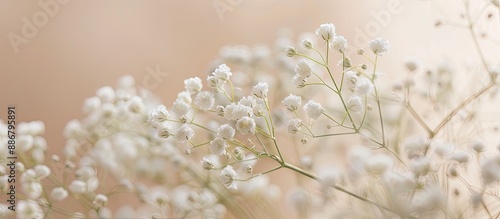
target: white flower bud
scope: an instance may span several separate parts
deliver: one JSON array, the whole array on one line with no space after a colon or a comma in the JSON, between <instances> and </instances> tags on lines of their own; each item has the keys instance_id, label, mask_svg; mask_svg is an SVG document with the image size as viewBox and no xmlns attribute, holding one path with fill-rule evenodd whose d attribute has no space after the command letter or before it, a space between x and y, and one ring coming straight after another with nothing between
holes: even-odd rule
<instances>
[{"instance_id":1,"label":"white flower bud","mask_svg":"<svg viewBox=\"0 0 500 219\"><path fill-rule=\"evenodd\" d=\"M358 113L363 111L364 107L362 100L362 98L356 95L352 95L348 100L347 104L350 111L351 110L353 112Z\"/></svg>"},{"instance_id":2,"label":"white flower bud","mask_svg":"<svg viewBox=\"0 0 500 219\"><path fill-rule=\"evenodd\" d=\"M384 173L394 165L394 162L392 158L386 155L382 154L377 154L377 155L370 157L365 163L365 169L370 172L373 173L378 174L382 174Z\"/></svg>"},{"instance_id":3,"label":"white flower bud","mask_svg":"<svg viewBox=\"0 0 500 219\"><path fill-rule=\"evenodd\" d=\"M456 151L452 154L451 155L449 159L452 160L454 160L460 163L467 163L469 160L469 154L465 151Z\"/></svg>"},{"instance_id":4,"label":"white flower bud","mask_svg":"<svg viewBox=\"0 0 500 219\"><path fill-rule=\"evenodd\" d=\"M232 75L231 69L225 64L222 64L218 66L218 67L212 74L215 78L222 81L226 81L229 80Z\"/></svg>"},{"instance_id":5,"label":"white flower bud","mask_svg":"<svg viewBox=\"0 0 500 219\"><path fill-rule=\"evenodd\" d=\"M214 162L204 157L201 162L202 166L202 168L206 170L210 170L214 169Z\"/></svg>"},{"instance_id":6,"label":"white flower bud","mask_svg":"<svg viewBox=\"0 0 500 219\"><path fill-rule=\"evenodd\" d=\"M485 150L485 146L482 142L478 141L475 141L471 142L470 146L475 152L480 153L484 151Z\"/></svg>"},{"instance_id":7,"label":"white flower bud","mask_svg":"<svg viewBox=\"0 0 500 219\"><path fill-rule=\"evenodd\" d=\"M172 125L170 123L164 122L158 128L158 137L165 138L167 138L174 134L174 129Z\"/></svg>"},{"instance_id":8,"label":"white flower bud","mask_svg":"<svg viewBox=\"0 0 500 219\"><path fill-rule=\"evenodd\" d=\"M50 168L44 165L36 165L34 168L35 171L37 175L37 178L40 180L45 178L51 174L51 172Z\"/></svg>"},{"instance_id":9,"label":"white flower bud","mask_svg":"<svg viewBox=\"0 0 500 219\"><path fill-rule=\"evenodd\" d=\"M356 93L360 95L365 95L372 91L374 87L373 83L369 79L365 77L362 77L357 80L355 88Z\"/></svg>"},{"instance_id":10,"label":"white flower bud","mask_svg":"<svg viewBox=\"0 0 500 219\"><path fill-rule=\"evenodd\" d=\"M172 111L174 112L175 116L176 114L179 118L185 115L189 112L190 106L186 102L181 99L177 98L173 105Z\"/></svg>"},{"instance_id":11,"label":"white flower bud","mask_svg":"<svg viewBox=\"0 0 500 219\"><path fill-rule=\"evenodd\" d=\"M285 52L286 56L291 57L295 56L297 53L296 49L294 47L288 46L285 50Z\"/></svg>"},{"instance_id":12,"label":"white flower bud","mask_svg":"<svg viewBox=\"0 0 500 219\"><path fill-rule=\"evenodd\" d=\"M304 37L301 42L303 47L307 49L312 49L314 47L313 43L311 39L307 37Z\"/></svg>"},{"instance_id":13,"label":"white flower bud","mask_svg":"<svg viewBox=\"0 0 500 219\"><path fill-rule=\"evenodd\" d=\"M307 78L311 76L312 72L312 68L310 64L307 61L303 60L302 60L298 62L295 68L295 72L303 78Z\"/></svg>"},{"instance_id":14,"label":"white flower bud","mask_svg":"<svg viewBox=\"0 0 500 219\"><path fill-rule=\"evenodd\" d=\"M93 96L95 97L88 98L85 100L82 109L83 113L88 114L95 111L96 110L101 106L101 101L97 96Z\"/></svg>"},{"instance_id":15,"label":"white flower bud","mask_svg":"<svg viewBox=\"0 0 500 219\"><path fill-rule=\"evenodd\" d=\"M96 95L100 100L103 103L112 103L115 99L115 92L112 87L106 86L105 86L96 91Z\"/></svg>"},{"instance_id":16,"label":"white flower bud","mask_svg":"<svg viewBox=\"0 0 500 219\"><path fill-rule=\"evenodd\" d=\"M97 194L94 199L93 202L92 202L95 207L100 208L105 207L107 205L108 201L108 197L105 195L101 194Z\"/></svg>"},{"instance_id":17,"label":"white flower bud","mask_svg":"<svg viewBox=\"0 0 500 219\"><path fill-rule=\"evenodd\" d=\"M53 189L51 193L51 199L55 201L61 201L65 199L68 195L68 191L67 191L62 187L57 187Z\"/></svg>"},{"instance_id":18,"label":"white flower bud","mask_svg":"<svg viewBox=\"0 0 500 219\"><path fill-rule=\"evenodd\" d=\"M220 178L221 183L225 186L230 189L237 189L237 184L235 178L236 180L237 175L232 166L228 165L221 171Z\"/></svg>"},{"instance_id":19,"label":"white flower bud","mask_svg":"<svg viewBox=\"0 0 500 219\"><path fill-rule=\"evenodd\" d=\"M305 87L306 83L307 83L306 79L302 77L298 74L296 74L292 79L292 83L295 87L300 88Z\"/></svg>"},{"instance_id":20,"label":"white flower bud","mask_svg":"<svg viewBox=\"0 0 500 219\"><path fill-rule=\"evenodd\" d=\"M73 180L69 186L68 185L69 190L73 193L82 194L87 192L87 183L80 180Z\"/></svg>"}]
</instances>

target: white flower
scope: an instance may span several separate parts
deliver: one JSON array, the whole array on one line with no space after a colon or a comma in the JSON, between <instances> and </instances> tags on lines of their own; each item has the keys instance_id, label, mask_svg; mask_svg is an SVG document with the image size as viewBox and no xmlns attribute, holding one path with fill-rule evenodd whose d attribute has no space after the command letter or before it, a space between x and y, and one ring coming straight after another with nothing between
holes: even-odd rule
<instances>
[{"instance_id":1,"label":"white flower","mask_svg":"<svg viewBox=\"0 0 500 219\"><path fill-rule=\"evenodd\" d=\"M195 132L194 134L193 128L192 130L187 124L184 124L178 129L176 135L175 135L177 140L180 142L183 142L190 139L194 136Z\"/></svg>"},{"instance_id":2,"label":"white flower","mask_svg":"<svg viewBox=\"0 0 500 219\"><path fill-rule=\"evenodd\" d=\"M199 108L203 110L207 110L211 109L215 102L213 94L207 91L205 91L197 94L195 98L195 105Z\"/></svg>"},{"instance_id":3,"label":"white flower","mask_svg":"<svg viewBox=\"0 0 500 219\"><path fill-rule=\"evenodd\" d=\"M227 146L226 141L220 138L215 138L214 140L210 141L210 145L209 148L211 152L212 153L218 155L222 155L226 154L226 148Z\"/></svg>"},{"instance_id":4,"label":"white flower","mask_svg":"<svg viewBox=\"0 0 500 219\"><path fill-rule=\"evenodd\" d=\"M406 67L410 72L414 72L420 65L419 61L416 58L412 57L405 57L404 62L404 63Z\"/></svg>"},{"instance_id":5,"label":"white flower","mask_svg":"<svg viewBox=\"0 0 500 219\"><path fill-rule=\"evenodd\" d=\"M38 179L41 180L45 178L50 175L51 171L50 168L44 165L36 165L33 169L35 170Z\"/></svg>"},{"instance_id":6,"label":"white flower","mask_svg":"<svg viewBox=\"0 0 500 219\"><path fill-rule=\"evenodd\" d=\"M96 110L101 106L101 100L96 96L89 98L85 100L82 109L83 113L88 114L95 111Z\"/></svg>"},{"instance_id":7,"label":"white flower","mask_svg":"<svg viewBox=\"0 0 500 219\"><path fill-rule=\"evenodd\" d=\"M150 120L154 122L162 122L168 119L170 115L168 111L164 105L163 104L159 104L161 105L158 105L156 110L150 112Z\"/></svg>"},{"instance_id":8,"label":"white flower","mask_svg":"<svg viewBox=\"0 0 500 219\"><path fill-rule=\"evenodd\" d=\"M354 90L357 82L359 78L356 71L355 71L350 70L346 72L344 76L344 82L348 88Z\"/></svg>"},{"instance_id":9,"label":"white flower","mask_svg":"<svg viewBox=\"0 0 500 219\"><path fill-rule=\"evenodd\" d=\"M297 74L293 77L292 82L292 83L295 87L300 88L304 87L305 86L307 82L305 78L302 77L298 74Z\"/></svg>"},{"instance_id":10,"label":"white flower","mask_svg":"<svg viewBox=\"0 0 500 219\"><path fill-rule=\"evenodd\" d=\"M372 89L373 91L374 86L372 82L367 78L366 77L362 77L357 80L355 88L356 93L360 95L364 95L368 94Z\"/></svg>"},{"instance_id":11,"label":"white flower","mask_svg":"<svg viewBox=\"0 0 500 219\"><path fill-rule=\"evenodd\" d=\"M291 94L287 96L282 102L286 107L289 111L293 112L297 110L301 105L301 98L302 97Z\"/></svg>"},{"instance_id":12,"label":"white flower","mask_svg":"<svg viewBox=\"0 0 500 219\"><path fill-rule=\"evenodd\" d=\"M481 166L481 174L484 184L487 185L496 181L500 180L500 156L496 156L489 159L482 165Z\"/></svg>"},{"instance_id":13,"label":"white flower","mask_svg":"<svg viewBox=\"0 0 500 219\"><path fill-rule=\"evenodd\" d=\"M455 151L450 157L449 159L454 160L460 163L467 163L469 160L469 154L465 151Z\"/></svg>"},{"instance_id":14,"label":"white flower","mask_svg":"<svg viewBox=\"0 0 500 219\"><path fill-rule=\"evenodd\" d=\"M178 93L177 98L182 100L188 104L191 104L192 102L191 94L190 93L186 91L181 91L183 92Z\"/></svg>"},{"instance_id":15,"label":"white flower","mask_svg":"<svg viewBox=\"0 0 500 219\"><path fill-rule=\"evenodd\" d=\"M303 37L305 38L302 38L301 42L303 47L307 49L312 49L314 46L314 44L312 40L308 37Z\"/></svg>"},{"instance_id":16,"label":"white flower","mask_svg":"<svg viewBox=\"0 0 500 219\"><path fill-rule=\"evenodd\" d=\"M348 108L353 112L357 112L355 113L362 112L364 108L364 106L362 100L362 98L356 95L352 95L348 100L348 104L347 102Z\"/></svg>"},{"instance_id":17,"label":"white flower","mask_svg":"<svg viewBox=\"0 0 500 219\"><path fill-rule=\"evenodd\" d=\"M203 158L201 162L202 166L202 168L206 170L210 170L214 169L214 165L215 165L213 161L204 157Z\"/></svg>"},{"instance_id":18,"label":"white flower","mask_svg":"<svg viewBox=\"0 0 500 219\"><path fill-rule=\"evenodd\" d=\"M312 73L312 68L310 64L307 61L303 60L302 60L298 62L295 68L295 72L303 78L309 78Z\"/></svg>"},{"instance_id":19,"label":"white flower","mask_svg":"<svg viewBox=\"0 0 500 219\"><path fill-rule=\"evenodd\" d=\"M288 128L288 132L292 134L293 134L297 133L300 129L301 124L302 126L302 122L301 120L297 118L294 118L289 120Z\"/></svg>"},{"instance_id":20,"label":"white flower","mask_svg":"<svg viewBox=\"0 0 500 219\"><path fill-rule=\"evenodd\" d=\"M169 123L165 122L161 124L158 129L158 136L162 138L167 138L174 134L174 129L172 125Z\"/></svg>"},{"instance_id":21,"label":"white flower","mask_svg":"<svg viewBox=\"0 0 500 219\"><path fill-rule=\"evenodd\" d=\"M250 116L253 114L253 110L251 107L238 104L239 105L235 105L231 108L231 117L229 117L233 120L238 120L245 116ZM229 109L229 106L228 107Z\"/></svg>"},{"instance_id":22,"label":"white flower","mask_svg":"<svg viewBox=\"0 0 500 219\"><path fill-rule=\"evenodd\" d=\"M51 195L52 200L59 201L61 201L65 199L68 195L68 191L67 191L62 187L57 187L52 190Z\"/></svg>"},{"instance_id":23,"label":"white flower","mask_svg":"<svg viewBox=\"0 0 500 219\"><path fill-rule=\"evenodd\" d=\"M366 160L365 165L366 170L372 173L378 174L382 174L385 172L394 165L394 163L393 159L389 156L382 154L379 154L372 156Z\"/></svg>"},{"instance_id":24,"label":"white flower","mask_svg":"<svg viewBox=\"0 0 500 219\"><path fill-rule=\"evenodd\" d=\"M114 91L113 88L109 87L110 86L105 86L96 91L96 96L100 99L101 103L110 103L114 101L116 96Z\"/></svg>"},{"instance_id":25,"label":"white flower","mask_svg":"<svg viewBox=\"0 0 500 219\"><path fill-rule=\"evenodd\" d=\"M218 128L217 135L221 138L225 140L229 140L229 141L233 140L234 134L235 136L235 129L229 125L227 124L223 124L225 125L222 125Z\"/></svg>"},{"instance_id":26,"label":"white flower","mask_svg":"<svg viewBox=\"0 0 500 219\"><path fill-rule=\"evenodd\" d=\"M332 42L331 44L333 48L341 53L344 53L346 50L348 45L347 41L344 37L339 35L334 37Z\"/></svg>"},{"instance_id":27,"label":"white flower","mask_svg":"<svg viewBox=\"0 0 500 219\"><path fill-rule=\"evenodd\" d=\"M212 74L215 78L222 81L226 81L229 80L232 75L231 69L225 64L222 64L218 66Z\"/></svg>"},{"instance_id":28,"label":"white flower","mask_svg":"<svg viewBox=\"0 0 500 219\"><path fill-rule=\"evenodd\" d=\"M68 185L69 190L73 193L82 194L87 192L87 183L83 181L79 180L73 180L69 186Z\"/></svg>"},{"instance_id":29,"label":"white flower","mask_svg":"<svg viewBox=\"0 0 500 219\"><path fill-rule=\"evenodd\" d=\"M335 35L335 27L332 23L328 23L326 24L321 24L319 28L316 30L316 34L324 40L326 41L332 39Z\"/></svg>"},{"instance_id":30,"label":"white flower","mask_svg":"<svg viewBox=\"0 0 500 219\"><path fill-rule=\"evenodd\" d=\"M245 96L247 97L243 97L238 103L240 105L242 105L250 107L255 107L253 106L257 105L257 99L253 96Z\"/></svg>"},{"instance_id":31,"label":"white flower","mask_svg":"<svg viewBox=\"0 0 500 219\"><path fill-rule=\"evenodd\" d=\"M216 88L220 87L221 83L220 80L219 80L214 76L208 76L207 79L208 86L212 88Z\"/></svg>"},{"instance_id":32,"label":"white flower","mask_svg":"<svg viewBox=\"0 0 500 219\"><path fill-rule=\"evenodd\" d=\"M263 82L259 82L258 84L253 87L252 92L253 95L259 98L266 98L269 90L269 85L267 83Z\"/></svg>"},{"instance_id":33,"label":"white flower","mask_svg":"<svg viewBox=\"0 0 500 219\"><path fill-rule=\"evenodd\" d=\"M306 112L309 117L313 119L317 119L324 111L324 110L320 104L312 100L309 100L308 103L305 104L303 108Z\"/></svg>"},{"instance_id":34,"label":"white flower","mask_svg":"<svg viewBox=\"0 0 500 219\"><path fill-rule=\"evenodd\" d=\"M247 116L245 116L238 120L236 126L239 131L243 134L254 134L255 130L256 124L254 119Z\"/></svg>"},{"instance_id":35,"label":"white flower","mask_svg":"<svg viewBox=\"0 0 500 219\"><path fill-rule=\"evenodd\" d=\"M374 54L378 55L382 55L386 52L387 52L390 46L388 40L381 38L377 38L369 42L369 47L373 52Z\"/></svg>"},{"instance_id":36,"label":"white flower","mask_svg":"<svg viewBox=\"0 0 500 219\"><path fill-rule=\"evenodd\" d=\"M105 195L101 194L97 194L94 199L93 202L92 202L95 207L100 208L101 208L107 205L108 201L108 197Z\"/></svg>"},{"instance_id":37,"label":"white flower","mask_svg":"<svg viewBox=\"0 0 500 219\"><path fill-rule=\"evenodd\" d=\"M44 218L45 216L43 209L41 208L37 202L30 200L20 200L17 207L16 212L16 218L19 219L31 219Z\"/></svg>"},{"instance_id":38,"label":"white flower","mask_svg":"<svg viewBox=\"0 0 500 219\"><path fill-rule=\"evenodd\" d=\"M188 104L182 100L178 98L173 104L173 106L172 110L176 116L181 117L185 115L189 112L189 108L190 108L189 104Z\"/></svg>"},{"instance_id":39,"label":"white flower","mask_svg":"<svg viewBox=\"0 0 500 219\"><path fill-rule=\"evenodd\" d=\"M186 91L187 91L192 94L195 94L201 91L202 87L202 81L200 78L196 77L192 78L190 78L185 80L184 83Z\"/></svg>"},{"instance_id":40,"label":"white flower","mask_svg":"<svg viewBox=\"0 0 500 219\"><path fill-rule=\"evenodd\" d=\"M291 57L295 56L297 53L296 49L294 47L288 46L285 50L285 52L286 56Z\"/></svg>"},{"instance_id":41,"label":"white flower","mask_svg":"<svg viewBox=\"0 0 500 219\"><path fill-rule=\"evenodd\" d=\"M237 176L237 175L232 166L228 165L221 171L220 178L222 184L228 188L233 189L237 189L237 184L235 179Z\"/></svg>"}]
</instances>

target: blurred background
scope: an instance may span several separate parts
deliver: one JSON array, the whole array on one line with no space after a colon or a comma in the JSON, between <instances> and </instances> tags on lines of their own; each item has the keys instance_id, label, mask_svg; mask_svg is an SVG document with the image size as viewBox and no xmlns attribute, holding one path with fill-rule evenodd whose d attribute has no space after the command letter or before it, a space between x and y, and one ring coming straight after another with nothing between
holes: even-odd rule
<instances>
[{"instance_id":1,"label":"blurred background","mask_svg":"<svg viewBox=\"0 0 500 219\"><path fill-rule=\"evenodd\" d=\"M177 93L183 89L183 79L196 76L204 78L208 71L210 62L217 57L220 48L226 45L244 44L251 45L261 43L272 45L280 28L289 28L297 37L303 32L313 32L321 23L335 23L338 34L344 35L351 45L351 52L355 52L355 48L362 47L372 38L383 37L390 41L391 51L386 54L379 69L389 75L398 75L403 69L402 60L407 55L419 57L426 64L434 64L445 55L463 56L465 60L477 61L477 56L466 57L475 52L469 36L464 30L447 27L436 30L435 24L438 19L459 19L464 6L448 1L383 0L378 1L356 0L351 1L333 0L313 0L309 1L291 0L217 0L201 1L161 0L147 1L68 1L48 0L26 1L5 0L0 2L0 120L5 119L7 105L16 105L18 121L43 120L50 152L59 154L64 142L62 131L69 120L82 117L81 107L84 100L94 95L98 88L109 85L114 86L119 77L127 74L134 75L137 85L149 88L168 105L174 101ZM488 31L489 27L484 25L483 30Z\"/></svg>"}]
</instances>

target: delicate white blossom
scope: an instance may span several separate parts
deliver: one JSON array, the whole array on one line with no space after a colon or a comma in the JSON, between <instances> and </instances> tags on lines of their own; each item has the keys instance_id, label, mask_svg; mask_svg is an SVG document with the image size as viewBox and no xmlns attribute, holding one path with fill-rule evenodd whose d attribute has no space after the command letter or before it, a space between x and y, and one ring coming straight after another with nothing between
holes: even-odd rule
<instances>
[{"instance_id":1,"label":"delicate white blossom","mask_svg":"<svg viewBox=\"0 0 500 219\"><path fill-rule=\"evenodd\" d=\"M335 27L332 23L328 23L326 24L321 24L319 28L316 30L316 34L324 40L327 41L332 39L335 35Z\"/></svg>"},{"instance_id":2,"label":"delicate white blossom","mask_svg":"<svg viewBox=\"0 0 500 219\"><path fill-rule=\"evenodd\" d=\"M256 126L255 120L254 119L247 116L245 116L243 117L237 121L236 126L239 131L243 134L254 134Z\"/></svg>"},{"instance_id":3,"label":"delicate white blossom","mask_svg":"<svg viewBox=\"0 0 500 219\"><path fill-rule=\"evenodd\" d=\"M228 124L224 124L220 126L217 131L217 135L221 138L229 141L233 140L233 138L235 134L235 129L229 125Z\"/></svg>"},{"instance_id":4,"label":"delicate white blossom","mask_svg":"<svg viewBox=\"0 0 500 219\"><path fill-rule=\"evenodd\" d=\"M390 46L388 40L381 38L377 38L369 42L369 47L373 52L375 54L380 56L387 52Z\"/></svg>"},{"instance_id":5,"label":"delicate white blossom","mask_svg":"<svg viewBox=\"0 0 500 219\"><path fill-rule=\"evenodd\" d=\"M263 82L259 82L258 84L253 87L252 92L253 95L259 98L266 98L268 94L269 89L269 85L267 83Z\"/></svg>"},{"instance_id":6,"label":"delicate white blossom","mask_svg":"<svg viewBox=\"0 0 500 219\"><path fill-rule=\"evenodd\" d=\"M232 166L228 165L221 171L220 178L222 184L228 188L233 189L237 189L237 184L236 179L237 175Z\"/></svg>"},{"instance_id":7,"label":"delicate white blossom","mask_svg":"<svg viewBox=\"0 0 500 219\"><path fill-rule=\"evenodd\" d=\"M193 77L195 78L191 78L184 80L185 90L192 94L196 94L196 93L200 92L203 86L202 84L202 80L198 77Z\"/></svg>"},{"instance_id":8,"label":"delicate white blossom","mask_svg":"<svg viewBox=\"0 0 500 219\"><path fill-rule=\"evenodd\" d=\"M309 117L313 119L317 119L324 111L323 107L318 103L313 100L309 100L304 106L303 108L306 112Z\"/></svg>"},{"instance_id":9,"label":"delicate white blossom","mask_svg":"<svg viewBox=\"0 0 500 219\"><path fill-rule=\"evenodd\" d=\"M296 96L296 95L291 94L286 97L285 98L282 102L286 107L289 111L293 112L295 111L301 106L301 102L302 100L300 96Z\"/></svg>"}]
</instances>

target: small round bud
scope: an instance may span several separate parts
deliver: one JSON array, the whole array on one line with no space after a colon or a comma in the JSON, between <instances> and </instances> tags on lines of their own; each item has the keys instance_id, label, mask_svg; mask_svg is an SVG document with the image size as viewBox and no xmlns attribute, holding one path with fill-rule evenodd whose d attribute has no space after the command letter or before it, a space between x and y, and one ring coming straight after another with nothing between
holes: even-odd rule
<instances>
[{"instance_id":1,"label":"small round bud","mask_svg":"<svg viewBox=\"0 0 500 219\"><path fill-rule=\"evenodd\" d=\"M365 64L364 64L360 67L364 70L365 70L369 67Z\"/></svg>"},{"instance_id":2,"label":"small round bud","mask_svg":"<svg viewBox=\"0 0 500 219\"><path fill-rule=\"evenodd\" d=\"M372 110L373 108L374 107L370 104L367 104L367 110Z\"/></svg>"},{"instance_id":3,"label":"small round bud","mask_svg":"<svg viewBox=\"0 0 500 219\"><path fill-rule=\"evenodd\" d=\"M190 155L191 153L191 149L186 149L185 152L186 155Z\"/></svg>"},{"instance_id":4,"label":"small round bud","mask_svg":"<svg viewBox=\"0 0 500 219\"><path fill-rule=\"evenodd\" d=\"M179 118L179 122L181 123L186 124L188 120L186 116L183 116Z\"/></svg>"},{"instance_id":5,"label":"small round bud","mask_svg":"<svg viewBox=\"0 0 500 219\"><path fill-rule=\"evenodd\" d=\"M311 40L312 39L307 38L303 38L305 39L302 39L302 46L307 49L311 49L313 48L313 44Z\"/></svg>"},{"instance_id":6,"label":"small round bud","mask_svg":"<svg viewBox=\"0 0 500 219\"><path fill-rule=\"evenodd\" d=\"M363 55L364 53L364 49L360 48L362 49L358 49L357 52L358 55Z\"/></svg>"},{"instance_id":7,"label":"small round bud","mask_svg":"<svg viewBox=\"0 0 500 219\"><path fill-rule=\"evenodd\" d=\"M203 158L201 162L202 164L202 168L206 170L210 170L214 169L214 162L206 158Z\"/></svg>"},{"instance_id":8,"label":"small round bud","mask_svg":"<svg viewBox=\"0 0 500 219\"><path fill-rule=\"evenodd\" d=\"M296 49L294 47L288 46L285 51L286 56L291 57L295 56L297 53Z\"/></svg>"},{"instance_id":9,"label":"small round bud","mask_svg":"<svg viewBox=\"0 0 500 219\"><path fill-rule=\"evenodd\" d=\"M55 155L51 155L51 159L53 162L57 162L61 160L60 159L59 156Z\"/></svg>"},{"instance_id":10,"label":"small round bud","mask_svg":"<svg viewBox=\"0 0 500 219\"><path fill-rule=\"evenodd\" d=\"M308 139L306 138L302 138L301 141L302 144L307 144L308 143Z\"/></svg>"},{"instance_id":11,"label":"small round bud","mask_svg":"<svg viewBox=\"0 0 500 219\"><path fill-rule=\"evenodd\" d=\"M246 167L245 165L245 169L246 173L251 174L253 171L253 167L251 165L247 165Z\"/></svg>"}]
</instances>

